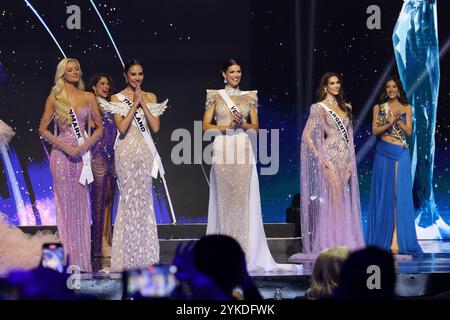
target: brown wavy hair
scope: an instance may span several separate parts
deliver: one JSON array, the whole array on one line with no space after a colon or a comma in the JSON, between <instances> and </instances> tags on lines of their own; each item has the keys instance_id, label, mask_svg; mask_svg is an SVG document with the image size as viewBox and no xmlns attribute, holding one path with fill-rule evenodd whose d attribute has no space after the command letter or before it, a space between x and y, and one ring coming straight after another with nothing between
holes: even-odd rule
<instances>
[{"instance_id":1,"label":"brown wavy hair","mask_svg":"<svg viewBox=\"0 0 450 320\"><path fill-rule=\"evenodd\" d=\"M345 112L351 121L354 121L354 117L351 109L346 102L346 98L344 90L343 91L342 77L338 74L331 72L326 72L322 77L317 88L316 92L316 96L317 102L323 101L326 97L326 93L324 89L328 84L330 77L337 77L341 85L339 93L336 97L337 102L340 109Z\"/></svg>"},{"instance_id":2,"label":"brown wavy hair","mask_svg":"<svg viewBox=\"0 0 450 320\"><path fill-rule=\"evenodd\" d=\"M105 99L108 101L110 101L111 96L115 93L114 88L112 77L109 74L105 73L98 73L96 74L95 74L91 77L89 82L88 91L94 94L95 96L95 93L92 87L97 85L97 84L103 76L104 77L108 80L110 87L107 98Z\"/></svg>"}]
</instances>

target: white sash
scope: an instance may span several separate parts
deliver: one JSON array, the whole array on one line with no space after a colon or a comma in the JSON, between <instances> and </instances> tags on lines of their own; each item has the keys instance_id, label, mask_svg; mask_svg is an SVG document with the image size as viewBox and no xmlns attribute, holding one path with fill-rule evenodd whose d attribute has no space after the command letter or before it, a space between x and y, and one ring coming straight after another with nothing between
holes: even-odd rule
<instances>
[{"instance_id":1,"label":"white sash","mask_svg":"<svg viewBox=\"0 0 450 320\"><path fill-rule=\"evenodd\" d=\"M153 162L152 173L151 172L152 177L156 179L158 176L158 171L162 177L165 173L162 162L152 138L148 131L146 130L144 122L145 115L140 114L137 109L133 117L134 120L133 125L137 126L137 127L142 134L154 158ZM116 95L120 101L121 101L131 109L133 102L128 99L122 94L120 93Z\"/></svg>"},{"instance_id":2,"label":"white sash","mask_svg":"<svg viewBox=\"0 0 450 320\"><path fill-rule=\"evenodd\" d=\"M222 90L218 90L218 92L219 94L226 103L233 115L237 114L235 113L240 113L240 111L235 105L224 89L220 89Z\"/></svg>"},{"instance_id":3,"label":"white sash","mask_svg":"<svg viewBox=\"0 0 450 320\"><path fill-rule=\"evenodd\" d=\"M332 118L333 118L340 133L343 140L346 142L346 143L348 147L349 141L349 135L347 130L343 122L337 113L332 110L329 108L323 103L319 103L325 110L328 114L330 114Z\"/></svg>"},{"instance_id":4,"label":"white sash","mask_svg":"<svg viewBox=\"0 0 450 320\"><path fill-rule=\"evenodd\" d=\"M91 166L91 157L89 149L82 155L83 166L79 181L83 186L86 186L86 183L89 184L94 180L92 171ZM82 146L84 143L84 138L76 116L76 114L73 108L71 108L70 111L71 122L71 126L77 140L79 146Z\"/></svg>"}]
</instances>

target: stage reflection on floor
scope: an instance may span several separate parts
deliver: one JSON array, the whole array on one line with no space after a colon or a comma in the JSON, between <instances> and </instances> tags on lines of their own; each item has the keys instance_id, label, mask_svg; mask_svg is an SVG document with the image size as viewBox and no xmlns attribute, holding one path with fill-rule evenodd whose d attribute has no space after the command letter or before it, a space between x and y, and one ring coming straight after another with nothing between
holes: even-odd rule
<instances>
[{"instance_id":1,"label":"stage reflection on floor","mask_svg":"<svg viewBox=\"0 0 450 320\"><path fill-rule=\"evenodd\" d=\"M397 269L396 290L397 295L404 297L434 295L446 289L450 291L450 241L422 240L420 244L425 253L418 255L395 255ZM264 273L253 273L252 276L264 298L273 298L274 291L281 290L283 298L291 299L295 297L302 296L310 284L310 276L312 272L314 261L303 261L303 270L296 273L288 272ZM101 299L121 299L122 293L122 278L120 273L96 272L81 275L81 287L77 292L84 294L94 295ZM104 267L108 265L107 259L97 259L93 263ZM282 263L287 261L276 259Z\"/></svg>"}]
</instances>

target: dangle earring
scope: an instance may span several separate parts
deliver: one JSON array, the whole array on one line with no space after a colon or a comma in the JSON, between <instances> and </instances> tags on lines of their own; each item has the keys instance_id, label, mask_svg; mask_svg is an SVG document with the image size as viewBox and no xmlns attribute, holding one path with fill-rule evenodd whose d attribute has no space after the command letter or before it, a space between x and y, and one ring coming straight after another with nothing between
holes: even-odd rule
<instances>
[{"instance_id":1,"label":"dangle earring","mask_svg":"<svg viewBox=\"0 0 450 320\"><path fill-rule=\"evenodd\" d=\"M224 77L224 84L228 83L227 82L227 81Z\"/></svg>"},{"instance_id":2,"label":"dangle earring","mask_svg":"<svg viewBox=\"0 0 450 320\"><path fill-rule=\"evenodd\" d=\"M398 93L398 97L400 97L400 93Z\"/></svg>"},{"instance_id":3,"label":"dangle earring","mask_svg":"<svg viewBox=\"0 0 450 320\"><path fill-rule=\"evenodd\" d=\"M325 87L324 88L324 92L327 93L327 91Z\"/></svg>"}]
</instances>

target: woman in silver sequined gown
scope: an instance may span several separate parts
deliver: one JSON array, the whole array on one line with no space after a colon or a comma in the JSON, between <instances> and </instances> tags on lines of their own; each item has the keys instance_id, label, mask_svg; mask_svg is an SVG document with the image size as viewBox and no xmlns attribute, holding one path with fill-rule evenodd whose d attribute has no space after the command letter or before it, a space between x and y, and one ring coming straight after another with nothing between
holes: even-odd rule
<instances>
[{"instance_id":1,"label":"woman in silver sequined gown","mask_svg":"<svg viewBox=\"0 0 450 320\"><path fill-rule=\"evenodd\" d=\"M225 91L239 111L234 117L228 106L217 90L207 90L207 94L203 122L203 130L217 130L221 132L214 140L212 166L210 176L210 191L208 217L207 234L225 234L231 236L237 240L246 254L247 266L250 272L260 271L297 270L296 265L280 265L275 262L269 250L263 226L260 201L259 185L254 156L249 136L245 130L252 130L256 133L259 128L257 110L257 91L244 92L239 90L239 84L241 77L241 68L235 60L231 59L224 64L222 74L226 82ZM212 124L214 118L216 124Z\"/></svg>"},{"instance_id":2,"label":"woman in silver sequined gown","mask_svg":"<svg viewBox=\"0 0 450 320\"><path fill-rule=\"evenodd\" d=\"M159 118L152 115L144 105L148 102L157 102L154 94L141 91L140 87L144 77L143 69L141 63L135 59L126 63L124 72L126 76L128 85L120 94L112 96L111 102L120 105L125 105L117 98L122 95L134 103L125 114L114 114L114 120L120 135L115 147L115 166L119 183L120 197L116 220L114 226L112 248L111 271L120 271L137 268L147 267L159 262L159 248L157 228L153 204L152 189L152 168L154 157L138 127L133 124L133 116L136 111L144 118L144 125L149 133L149 126L153 132L158 132L160 123Z\"/></svg>"}]
</instances>

